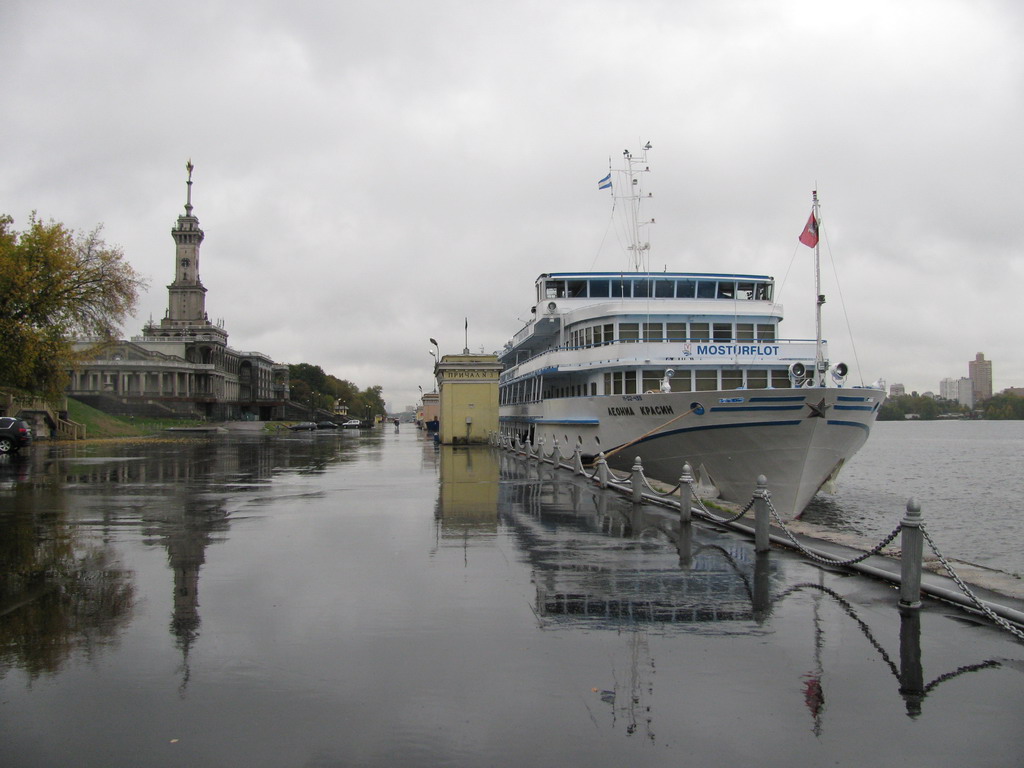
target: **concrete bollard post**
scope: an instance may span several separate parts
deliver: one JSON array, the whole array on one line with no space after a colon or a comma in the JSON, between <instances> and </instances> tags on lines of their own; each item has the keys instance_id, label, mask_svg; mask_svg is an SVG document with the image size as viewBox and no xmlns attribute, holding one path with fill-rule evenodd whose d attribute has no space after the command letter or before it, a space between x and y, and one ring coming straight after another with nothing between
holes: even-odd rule
<instances>
[{"instance_id":1,"label":"concrete bollard post","mask_svg":"<svg viewBox=\"0 0 1024 768\"><path fill-rule=\"evenodd\" d=\"M603 451L598 455L597 464L597 474L599 486L602 488L607 488L609 484L609 471Z\"/></svg>"},{"instance_id":2,"label":"concrete bollard post","mask_svg":"<svg viewBox=\"0 0 1024 768\"><path fill-rule=\"evenodd\" d=\"M755 493L755 552L770 552L770 533L769 529L770 515L768 504L770 493L767 488L767 478L763 475L759 475L757 479L757 489Z\"/></svg>"},{"instance_id":3,"label":"concrete bollard post","mask_svg":"<svg viewBox=\"0 0 1024 768\"><path fill-rule=\"evenodd\" d=\"M680 520L681 524L690 524L692 516L692 485L693 480L692 471L689 463L684 463L679 483L680 503Z\"/></svg>"},{"instance_id":4,"label":"concrete bollard post","mask_svg":"<svg viewBox=\"0 0 1024 768\"><path fill-rule=\"evenodd\" d=\"M581 447L578 443L574 449L573 458L573 466L574 474L584 474L584 470L582 460L582 452Z\"/></svg>"},{"instance_id":5,"label":"concrete bollard post","mask_svg":"<svg viewBox=\"0 0 1024 768\"><path fill-rule=\"evenodd\" d=\"M633 504L641 504L643 500L644 478L641 458L637 456L632 467L632 472L630 478L632 497Z\"/></svg>"},{"instance_id":6,"label":"concrete bollard post","mask_svg":"<svg viewBox=\"0 0 1024 768\"><path fill-rule=\"evenodd\" d=\"M537 441L536 450L536 457L539 462L544 460L544 438L542 437Z\"/></svg>"},{"instance_id":7,"label":"concrete bollard post","mask_svg":"<svg viewBox=\"0 0 1024 768\"><path fill-rule=\"evenodd\" d=\"M906 514L901 522L901 567L900 606L915 609L921 606L920 596L923 552L923 536L921 530L921 508L915 499L911 497L906 504Z\"/></svg>"},{"instance_id":8,"label":"concrete bollard post","mask_svg":"<svg viewBox=\"0 0 1024 768\"><path fill-rule=\"evenodd\" d=\"M556 436L553 441L552 456L552 463L556 468L561 466L561 462L560 444Z\"/></svg>"}]
</instances>

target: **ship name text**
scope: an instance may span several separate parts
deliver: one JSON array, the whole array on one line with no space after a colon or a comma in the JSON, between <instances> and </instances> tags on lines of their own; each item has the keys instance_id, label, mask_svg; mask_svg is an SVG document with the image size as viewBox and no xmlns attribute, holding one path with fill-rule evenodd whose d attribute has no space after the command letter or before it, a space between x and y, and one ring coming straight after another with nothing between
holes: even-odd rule
<instances>
[{"instance_id":1,"label":"ship name text","mask_svg":"<svg viewBox=\"0 0 1024 768\"><path fill-rule=\"evenodd\" d=\"M674 415L673 407L668 405L649 406L645 405L641 405L636 407L640 416L649 416L654 415L658 416L669 415ZM608 407L607 411L609 416L634 416L638 415L632 406L621 406L619 407Z\"/></svg>"}]
</instances>

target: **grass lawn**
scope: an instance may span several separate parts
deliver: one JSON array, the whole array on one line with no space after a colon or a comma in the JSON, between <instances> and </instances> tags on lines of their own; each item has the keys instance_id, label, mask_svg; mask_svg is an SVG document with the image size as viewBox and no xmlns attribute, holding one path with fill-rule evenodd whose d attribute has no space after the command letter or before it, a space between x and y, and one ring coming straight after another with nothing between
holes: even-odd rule
<instances>
[{"instance_id":1,"label":"grass lawn","mask_svg":"<svg viewBox=\"0 0 1024 768\"><path fill-rule=\"evenodd\" d=\"M93 408L72 398L68 398L68 412L70 420L86 425L86 438L136 437L156 434L169 427L177 426L182 427L199 425L201 422L194 420L154 419L134 419L108 414Z\"/></svg>"}]
</instances>

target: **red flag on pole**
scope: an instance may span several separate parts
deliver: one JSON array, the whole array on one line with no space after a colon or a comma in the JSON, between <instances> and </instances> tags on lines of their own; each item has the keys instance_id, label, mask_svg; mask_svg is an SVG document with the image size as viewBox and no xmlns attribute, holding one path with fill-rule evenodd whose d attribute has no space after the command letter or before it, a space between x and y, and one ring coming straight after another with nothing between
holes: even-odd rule
<instances>
[{"instance_id":1,"label":"red flag on pole","mask_svg":"<svg viewBox=\"0 0 1024 768\"><path fill-rule=\"evenodd\" d=\"M812 248L816 246L819 238L818 233L818 224L813 211L812 211L805 227L798 239L800 243Z\"/></svg>"}]
</instances>

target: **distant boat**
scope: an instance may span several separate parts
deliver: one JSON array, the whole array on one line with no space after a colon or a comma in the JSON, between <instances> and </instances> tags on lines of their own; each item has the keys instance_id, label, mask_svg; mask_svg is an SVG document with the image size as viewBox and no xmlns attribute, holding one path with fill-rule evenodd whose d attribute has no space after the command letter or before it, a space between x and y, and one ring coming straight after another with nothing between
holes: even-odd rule
<instances>
[{"instance_id":1,"label":"distant boat","mask_svg":"<svg viewBox=\"0 0 1024 768\"><path fill-rule=\"evenodd\" d=\"M885 396L880 386L846 387L847 365L829 363L821 331L821 297L818 267L818 199L814 193L811 216L799 240L814 248L817 303L815 340L793 340L781 338L782 307L774 302L774 278L763 275L698 272L650 272L645 267L649 246L639 235L648 222L641 221L641 176L648 171L647 146L638 157L626 151L623 177L631 257L630 272L548 272L537 277L531 318L500 352L500 434L550 451L556 442L566 457L578 446L590 461L603 452L612 466L627 471L639 456L647 476L675 484L688 461L705 493L743 504L751 498L759 475L766 475L774 507L784 518L798 516L816 493L865 442Z\"/></svg>"}]
</instances>

